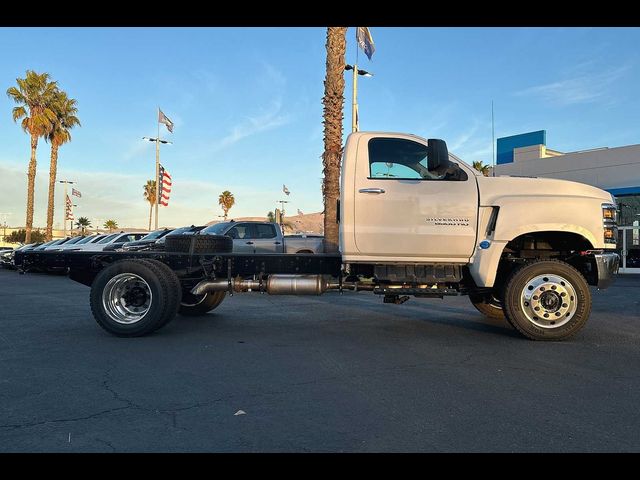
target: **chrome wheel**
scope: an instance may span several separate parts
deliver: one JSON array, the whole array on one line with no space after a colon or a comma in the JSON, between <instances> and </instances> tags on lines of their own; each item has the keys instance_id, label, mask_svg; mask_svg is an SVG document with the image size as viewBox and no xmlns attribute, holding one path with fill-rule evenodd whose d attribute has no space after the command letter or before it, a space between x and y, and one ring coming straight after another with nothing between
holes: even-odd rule
<instances>
[{"instance_id":1,"label":"chrome wheel","mask_svg":"<svg viewBox=\"0 0 640 480\"><path fill-rule=\"evenodd\" d=\"M102 302L104 310L111 319L120 324L132 324L138 322L146 315L150 308L152 301L152 295L150 286L143 278L135 274L129 273L121 273L111 278L105 286L102 295Z\"/></svg>"},{"instance_id":2,"label":"chrome wheel","mask_svg":"<svg viewBox=\"0 0 640 480\"><path fill-rule=\"evenodd\" d=\"M541 328L550 329L559 328L571 320L577 309L577 297L575 289L569 281L558 275L546 274L537 276L528 281L522 291L520 305L524 314L530 322Z\"/></svg>"}]
</instances>

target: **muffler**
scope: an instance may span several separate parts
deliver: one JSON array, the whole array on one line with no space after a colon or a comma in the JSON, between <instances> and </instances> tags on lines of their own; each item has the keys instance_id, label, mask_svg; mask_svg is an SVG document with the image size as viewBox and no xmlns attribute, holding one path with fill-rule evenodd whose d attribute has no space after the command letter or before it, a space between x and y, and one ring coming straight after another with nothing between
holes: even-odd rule
<instances>
[{"instance_id":1,"label":"muffler","mask_svg":"<svg viewBox=\"0 0 640 480\"><path fill-rule=\"evenodd\" d=\"M201 295L206 293L229 290L229 281L231 284L231 291L236 292L259 291L262 289L271 295L320 295L326 291L329 287L328 279L322 275L273 274L268 276L263 282L261 287L259 280L247 280L238 278L211 280L204 280L198 283L190 292L195 295Z\"/></svg>"}]
</instances>

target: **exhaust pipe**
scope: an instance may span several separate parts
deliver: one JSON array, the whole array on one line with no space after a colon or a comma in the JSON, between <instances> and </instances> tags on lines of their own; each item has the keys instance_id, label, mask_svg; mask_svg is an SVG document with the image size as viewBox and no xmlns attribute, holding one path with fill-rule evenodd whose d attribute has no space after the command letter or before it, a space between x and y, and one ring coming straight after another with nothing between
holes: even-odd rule
<instances>
[{"instance_id":1,"label":"exhaust pipe","mask_svg":"<svg viewBox=\"0 0 640 480\"><path fill-rule=\"evenodd\" d=\"M262 282L262 287L269 295L320 295L326 291L330 286L328 280L322 275L304 275L282 274L276 274L274 275L269 275L266 280ZM231 290L234 292L259 291L261 287L259 280L246 280L237 278L233 278L229 280L224 279L214 280L204 280L198 283L191 291L192 294L199 295L220 291L229 291L229 282L231 282Z\"/></svg>"}]
</instances>

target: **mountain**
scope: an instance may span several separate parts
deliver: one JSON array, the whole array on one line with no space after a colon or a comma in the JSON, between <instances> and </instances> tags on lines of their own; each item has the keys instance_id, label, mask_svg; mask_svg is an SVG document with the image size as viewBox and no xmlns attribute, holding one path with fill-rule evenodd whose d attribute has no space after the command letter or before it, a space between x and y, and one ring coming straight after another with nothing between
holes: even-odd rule
<instances>
[{"instance_id":1,"label":"mountain","mask_svg":"<svg viewBox=\"0 0 640 480\"><path fill-rule=\"evenodd\" d=\"M324 213L320 212L307 214L291 216L285 216L284 234L304 233L323 234ZM266 215L262 217L230 217L229 220L233 219L235 222L246 221L267 221ZM220 223L220 220L212 220L206 224L211 225L216 223Z\"/></svg>"}]
</instances>

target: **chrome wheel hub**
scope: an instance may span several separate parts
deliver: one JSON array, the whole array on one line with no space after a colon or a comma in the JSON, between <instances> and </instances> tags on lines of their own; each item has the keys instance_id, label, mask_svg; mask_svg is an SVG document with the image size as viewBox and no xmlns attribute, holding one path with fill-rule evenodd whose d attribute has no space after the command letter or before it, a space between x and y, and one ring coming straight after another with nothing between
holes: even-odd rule
<instances>
[{"instance_id":1,"label":"chrome wheel hub","mask_svg":"<svg viewBox=\"0 0 640 480\"><path fill-rule=\"evenodd\" d=\"M540 328L551 329L561 327L571 319L577 310L577 297L575 289L566 279L558 275L547 274L537 276L528 281L521 293L521 308L528 320Z\"/></svg>"},{"instance_id":2,"label":"chrome wheel hub","mask_svg":"<svg viewBox=\"0 0 640 480\"><path fill-rule=\"evenodd\" d=\"M152 295L151 290L147 282L140 276L130 273L122 273L111 278L104 288L102 296L102 301L104 309L108 316L117 323L126 324L132 324L141 320L149 310L152 302Z\"/></svg>"}]
</instances>

